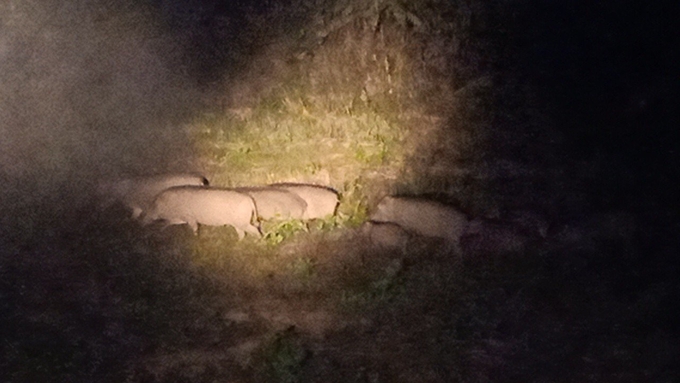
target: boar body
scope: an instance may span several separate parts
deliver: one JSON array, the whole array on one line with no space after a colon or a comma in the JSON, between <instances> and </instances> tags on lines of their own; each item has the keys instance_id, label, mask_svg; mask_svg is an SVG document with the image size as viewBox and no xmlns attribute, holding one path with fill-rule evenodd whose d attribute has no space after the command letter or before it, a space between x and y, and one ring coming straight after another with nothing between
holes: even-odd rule
<instances>
[{"instance_id":1,"label":"boar body","mask_svg":"<svg viewBox=\"0 0 680 383\"><path fill-rule=\"evenodd\" d=\"M542 238L546 238L550 228L550 224L546 216L536 211L526 210L515 210L507 212L505 219L528 235L534 236Z\"/></svg>"},{"instance_id":2,"label":"boar body","mask_svg":"<svg viewBox=\"0 0 680 383\"><path fill-rule=\"evenodd\" d=\"M477 218L470 222L462 238L462 246L465 253L477 255L495 255L507 253L520 252L524 250L534 239L530 234L525 231L514 222Z\"/></svg>"},{"instance_id":3,"label":"boar body","mask_svg":"<svg viewBox=\"0 0 680 383\"><path fill-rule=\"evenodd\" d=\"M466 215L451 207L434 201L417 198L387 196L381 200L375 211L370 217L371 221L395 223L408 231L424 237L431 237L442 238L452 243L459 243L460 238L464 232L468 222Z\"/></svg>"},{"instance_id":4,"label":"boar body","mask_svg":"<svg viewBox=\"0 0 680 383\"><path fill-rule=\"evenodd\" d=\"M269 187L241 187L233 190L249 195L254 200L258 217L265 219L302 219L307 207L307 203L297 195L284 189Z\"/></svg>"},{"instance_id":5,"label":"boar body","mask_svg":"<svg viewBox=\"0 0 680 383\"><path fill-rule=\"evenodd\" d=\"M316 219L334 215L336 212L339 202L338 192L330 187L310 184L286 183L271 184L270 186L273 187L286 190L297 195L305 201L307 206L303 219Z\"/></svg>"},{"instance_id":6,"label":"boar body","mask_svg":"<svg viewBox=\"0 0 680 383\"><path fill-rule=\"evenodd\" d=\"M397 224L388 222L379 222L367 221L360 227L359 231L364 237L368 239L371 245L375 247L389 249L405 249L410 240L411 236L407 231Z\"/></svg>"},{"instance_id":7,"label":"boar body","mask_svg":"<svg viewBox=\"0 0 680 383\"><path fill-rule=\"evenodd\" d=\"M195 174L187 174L180 173L176 174L165 174L150 176L143 176L102 183L99 187L99 193L104 199L103 208L117 202L122 203L127 209L131 210L133 219L138 219L142 213L148 210L151 206L156 196L163 191L169 188L179 186L203 186L208 185L208 181L205 177Z\"/></svg>"},{"instance_id":8,"label":"boar body","mask_svg":"<svg viewBox=\"0 0 680 383\"><path fill-rule=\"evenodd\" d=\"M154 201L152 206L144 218L144 224L157 220L164 220L169 225L188 224L196 234L199 225L218 226L230 225L236 229L240 241L246 233L261 236L260 228L252 224L256 214L256 209L253 199L248 195L232 190L204 187L189 186L180 186L167 189L159 194Z\"/></svg>"}]
</instances>

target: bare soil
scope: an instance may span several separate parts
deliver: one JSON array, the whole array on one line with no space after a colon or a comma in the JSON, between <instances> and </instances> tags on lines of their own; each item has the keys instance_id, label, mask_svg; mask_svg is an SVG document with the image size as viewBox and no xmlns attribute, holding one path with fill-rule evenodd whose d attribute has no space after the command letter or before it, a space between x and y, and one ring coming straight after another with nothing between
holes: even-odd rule
<instances>
[{"instance_id":1,"label":"bare soil","mask_svg":"<svg viewBox=\"0 0 680 383\"><path fill-rule=\"evenodd\" d=\"M414 237L404 249L374 247L357 231L319 233L291 241L279 254L313 254L314 271L306 278L285 269L257 282L225 279L223 272L196 265L192 260L191 230L144 231L131 222L110 215L91 220L75 219L68 225L55 228L53 221L30 238L3 237L2 269L4 382L45 381L214 382L283 382L618 381L672 381L678 377L677 285L673 278L677 270L662 257L672 257L673 242L651 249L645 245L658 239L658 233L646 233L641 221L633 233L610 232L600 218L586 225L566 224L552 230L546 238L536 239L521 251L476 252L464 246L461 254L440 241Z\"/></svg>"}]
</instances>

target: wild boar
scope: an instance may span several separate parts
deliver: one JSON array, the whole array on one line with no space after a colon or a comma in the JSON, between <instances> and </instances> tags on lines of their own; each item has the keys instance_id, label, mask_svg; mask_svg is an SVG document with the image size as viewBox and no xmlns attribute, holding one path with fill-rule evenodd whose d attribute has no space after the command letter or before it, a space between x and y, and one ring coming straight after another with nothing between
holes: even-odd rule
<instances>
[{"instance_id":1,"label":"wild boar","mask_svg":"<svg viewBox=\"0 0 680 383\"><path fill-rule=\"evenodd\" d=\"M451 243L458 244L461 237L468 223L466 215L451 207L438 202L419 198L387 196L383 198L369 219L377 222L388 222L396 224L408 231L421 236L442 238Z\"/></svg>"},{"instance_id":2,"label":"wild boar","mask_svg":"<svg viewBox=\"0 0 680 383\"><path fill-rule=\"evenodd\" d=\"M506 213L504 219L520 229L526 234L530 236L534 236L542 238L546 238L550 229L550 224L546 215L536 211L524 209L526 210L513 210Z\"/></svg>"},{"instance_id":3,"label":"wild boar","mask_svg":"<svg viewBox=\"0 0 680 383\"><path fill-rule=\"evenodd\" d=\"M629 244L635 240L636 233L639 229L636 218L632 213L624 211L611 211L596 213L589 216L584 215L575 220L568 221L555 228L554 239L553 243L562 246L566 246L590 251L594 251L603 243L608 243Z\"/></svg>"},{"instance_id":4,"label":"wild boar","mask_svg":"<svg viewBox=\"0 0 680 383\"><path fill-rule=\"evenodd\" d=\"M265 219L302 219L307 207L307 203L296 194L290 192L284 189L269 187L240 187L233 190L247 194L254 200L258 217Z\"/></svg>"},{"instance_id":5,"label":"wild boar","mask_svg":"<svg viewBox=\"0 0 680 383\"><path fill-rule=\"evenodd\" d=\"M246 233L258 236L262 235L259 227L252 224L256 217L256 209L253 199L248 195L232 190L193 186L179 186L164 190L158 195L143 219L143 224L148 224L156 220L165 220L168 225L188 224L196 235L198 228L198 224L213 226L229 225L235 228L238 235L239 240L243 239Z\"/></svg>"},{"instance_id":6,"label":"wild boar","mask_svg":"<svg viewBox=\"0 0 680 383\"><path fill-rule=\"evenodd\" d=\"M339 202L338 192L330 187L310 184L286 183L276 183L269 186L287 190L297 195L305 201L307 206L303 219L308 220L322 218L329 216L335 215Z\"/></svg>"},{"instance_id":7,"label":"wild boar","mask_svg":"<svg viewBox=\"0 0 680 383\"><path fill-rule=\"evenodd\" d=\"M508 253L516 253L522 251L536 238L513 222L487 219L481 218L476 218L470 222L461 240L463 249L465 253L477 255L494 255Z\"/></svg>"},{"instance_id":8,"label":"wild boar","mask_svg":"<svg viewBox=\"0 0 680 383\"><path fill-rule=\"evenodd\" d=\"M359 233L369 240L370 244L375 247L389 249L404 249L408 244L411 237L409 233L399 225L388 222L381 222L367 221L359 228Z\"/></svg>"},{"instance_id":9,"label":"wild boar","mask_svg":"<svg viewBox=\"0 0 680 383\"><path fill-rule=\"evenodd\" d=\"M98 188L99 194L102 199L102 207L105 208L117 202L122 204L127 208L131 210L133 219L138 219L142 213L150 208L156 196L161 192L171 187L180 186L206 186L210 183L203 175L178 173L179 174L163 174L151 176L143 176L101 183Z\"/></svg>"}]
</instances>

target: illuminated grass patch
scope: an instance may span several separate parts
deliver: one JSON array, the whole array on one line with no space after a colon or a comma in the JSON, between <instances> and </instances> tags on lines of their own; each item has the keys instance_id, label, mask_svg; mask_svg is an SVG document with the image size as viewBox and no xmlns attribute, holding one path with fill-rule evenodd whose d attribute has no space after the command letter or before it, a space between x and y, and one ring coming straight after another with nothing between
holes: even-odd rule
<instances>
[{"instance_id":1,"label":"illuminated grass patch","mask_svg":"<svg viewBox=\"0 0 680 383\"><path fill-rule=\"evenodd\" d=\"M227 114L196 124L195 141L212 175L212 184L228 186L255 185L285 181L312 182L332 186L349 198L356 190L354 183L370 172L380 172L387 168L397 168L402 165L402 151L403 129L398 123L390 122L379 114L370 112L355 115L305 106L303 101L287 99L280 107L267 111L260 111L251 118L242 120ZM356 206L340 210L354 213Z\"/></svg>"},{"instance_id":2,"label":"illuminated grass patch","mask_svg":"<svg viewBox=\"0 0 680 383\"><path fill-rule=\"evenodd\" d=\"M386 259L374 259L376 254L354 229L367 220L372 207L385 195L393 193L447 195L466 193L459 168L461 161L479 141L479 136L457 126L454 114L465 108L453 95L453 87L463 88L439 65L452 53L445 50L458 36L445 41L434 16L433 29L421 24L407 8L395 3L386 10L375 9L351 10L331 17L343 20L310 26L306 36L324 34L324 41L306 45L301 37L275 37L250 58L246 70L225 81L223 97L211 112L199 116L186 127L201 166L213 186L230 187L255 186L281 182L313 183L332 187L340 193L340 205L335 216L309 222L293 221L262 221L263 239L249 237L238 243L231 227L202 230L192 247L194 262L223 276L232 285L257 290L275 283L277 293L292 293L312 300L331 301L333 306L351 310L391 301L402 294L401 273L384 266ZM413 26L421 33L431 33L432 42L414 33ZM329 285L335 293L328 294Z\"/></svg>"}]
</instances>

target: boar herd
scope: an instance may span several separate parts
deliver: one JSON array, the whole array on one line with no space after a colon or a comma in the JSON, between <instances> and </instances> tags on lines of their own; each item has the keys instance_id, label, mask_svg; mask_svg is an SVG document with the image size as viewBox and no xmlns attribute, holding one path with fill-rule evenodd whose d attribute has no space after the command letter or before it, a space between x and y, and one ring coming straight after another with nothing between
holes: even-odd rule
<instances>
[{"instance_id":1,"label":"boar herd","mask_svg":"<svg viewBox=\"0 0 680 383\"><path fill-rule=\"evenodd\" d=\"M315 220L335 215L339 204L339 193L330 187L312 184L296 183L277 183L264 186L225 188L211 186L204 176L193 174L166 174L146 177L138 177L101 183L99 187L99 198L104 208L114 203L120 203L130 211L133 218L145 226L159 220L163 221L165 226L187 224L196 235L199 225L218 226L231 226L236 230L239 240L243 239L245 234L261 237L260 220L285 219ZM547 224L539 218L524 214L512 218L510 224L479 218L470 221L467 215L450 206L431 200L414 197L386 196L372 210L369 220L358 232L375 245L391 247L404 247L412 236L441 239L459 249L461 244L466 244L477 253L489 248L511 250L520 249L534 234L545 238Z\"/></svg>"},{"instance_id":2,"label":"boar herd","mask_svg":"<svg viewBox=\"0 0 680 383\"><path fill-rule=\"evenodd\" d=\"M280 219L316 219L334 215L339 203L338 192L329 187L310 184L284 183L253 187L223 188L210 186L208 180L201 175L189 174L166 174L144 177L137 177L99 183L98 194L103 209L115 203L120 203L131 212L133 219L140 221L144 226L161 219L166 226L186 224L197 234L199 225L218 226L231 225L236 231L240 240L247 234L262 236L259 220Z\"/></svg>"},{"instance_id":3,"label":"boar herd","mask_svg":"<svg viewBox=\"0 0 680 383\"><path fill-rule=\"evenodd\" d=\"M369 239L371 245L395 250L403 250L413 238L430 238L442 241L457 253L481 256L507 253L521 253L531 244L540 242L548 236L549 222L542 214L529 210L506 211L495 217L477 217L472 219L454 207L432 200L415 197L403 197L387 196L380 201L367 222L363 225L360 231L363 236Z\"/></svg>"}]
</instances>

